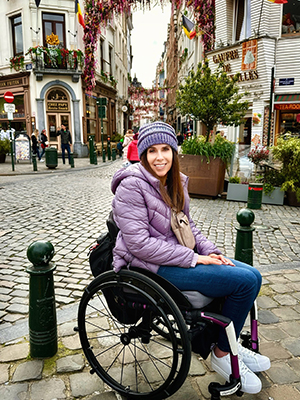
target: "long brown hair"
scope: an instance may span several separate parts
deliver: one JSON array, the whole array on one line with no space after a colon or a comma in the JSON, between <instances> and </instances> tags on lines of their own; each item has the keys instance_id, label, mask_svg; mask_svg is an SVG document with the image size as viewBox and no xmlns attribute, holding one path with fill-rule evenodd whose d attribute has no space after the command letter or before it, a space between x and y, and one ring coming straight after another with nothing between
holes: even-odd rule
<instances>
[{"instance_id":1,"label":"long brown hair","mask_svg":"<svg viewBox=\"0 0 300 400\"><path fill-rule=\"evenodd\" d=\"M154 172L151 168L148 162L147 157L147 150L143 152L140 158L141 162L145 169L158 179L159 179L160 183L160 192L162 197L166 204L173 208L177 211L181 211L184 206L184 193L180 173L178 153L172 148L173 156L172 166L169 171L167 177L166 184L166 188L162 183L160 179Z\"/></svg>"}]
</instances>

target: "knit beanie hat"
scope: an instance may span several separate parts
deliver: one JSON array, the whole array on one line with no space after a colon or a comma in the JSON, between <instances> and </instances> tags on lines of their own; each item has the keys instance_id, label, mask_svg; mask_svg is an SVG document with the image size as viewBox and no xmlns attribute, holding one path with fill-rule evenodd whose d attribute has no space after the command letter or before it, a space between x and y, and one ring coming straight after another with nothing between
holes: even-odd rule
<instances>
[{"instance_id":1,"label":"knit beanie hat","mask_svg":"<svg viewBox=\"0 0 300 400\"><path fill-rule=\"evenodd\" d=\"M167 144L172 147L176 151L178 151L178 147L176 135L175 131L172 126L168 124L163 122L159 121L143 125L139 130L138 145L137 143L139 158L140 158L142 153L148 148L153 145L162 144Z\"/></svg>"}]
</instances>

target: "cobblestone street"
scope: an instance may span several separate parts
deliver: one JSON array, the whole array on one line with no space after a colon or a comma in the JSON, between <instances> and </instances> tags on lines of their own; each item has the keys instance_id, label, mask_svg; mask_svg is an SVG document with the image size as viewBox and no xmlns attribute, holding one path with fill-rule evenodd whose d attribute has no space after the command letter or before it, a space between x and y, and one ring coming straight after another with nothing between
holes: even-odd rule
<instances>
[{"instance_id":1,"label":"cobblestone street","mask_svg":"<svg viewBox=\"0 0 300 400\"><path fill-rule=\"evenodd\" d=\"M100 233L106 230L105 222L111 208L112 194L110 190L111 177L121 166L122 160L114 162L54 173L49 173L9 176L0 176L0 201L2 209L0 231L0 317L0 397L6 400L22 399L27 400L77 399L92 400L116 400L120 398L95 375L89 375L89 367L83 355L78 335L72 330L76 324L78 303L85 287L92 280L87 257L88 249ZM244 395L245 400L300 400L300 380L299 367L300 345L299 339L300 323L300 208L285 206L274 206L263 204L262 209L254 211L255 215L253 239L254 247L254 265L263 273L263 285L258 299L261 351L271 359L271 369L259 375L263 383L263 391L257 395ZM28 315L29 275L25 270L30 264L26 256L28 245L37 240L46 240L52 243L56 252L54 259L57 268L54 273L58 328L58 353L50 359L41 360L28 358L29 351L28 332ZM237 225L236 213L247 204L217 199L191 199L191 214L196 224L208 238L214 242L227 256L234 257ZM210 369L210 363L193 354L191 367L186 381L180 390L170 398L177 400L187 397L191 400L210 399L207 387L211 381L224 381ZM223 399L238 399L235 395Z\"/></svg>"},{"instance_id":2,"label":"cobblestone street","mask_svg":"<svg viewBox=\"0 0 300 400\"><path fill-rule=\"evenodd\" d=\"M26 254L28 246L35 240L46 240L52 243L56 252L54 259L56 263L55 280L56 300L59 306L66 305L78 300L84 288L92 280L87 257L88 249L102 231L106 230L105 222L111 208L112 194L110 188L111 179L115 171L121 167L122 161L118 160L113 163L99 165L97 168L58 174L33 176L1 177L0 203L2 208L0 231L0 256L1 292L0 303L2 328L24 317L28 312L28 275L25 270L29 263ZM287 268L299 266L300 246L300 208L284 206L273 206L264 204L261 210L255 210L254 255L254 266L260 268L272 264L274 269ZM208 238L216 244L228 257L234 257L237 221L236 216L237 211L247 205L245 203L231 202L221 199L191 199L191 214L196 224Z\"/></svg>"}]
</instances>

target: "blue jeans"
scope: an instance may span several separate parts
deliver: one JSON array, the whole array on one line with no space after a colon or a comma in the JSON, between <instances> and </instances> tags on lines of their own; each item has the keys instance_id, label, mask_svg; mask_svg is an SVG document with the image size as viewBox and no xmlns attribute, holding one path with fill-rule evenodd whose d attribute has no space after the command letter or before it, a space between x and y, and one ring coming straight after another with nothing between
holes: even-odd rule
<instances>
[{"instance_id":1,"label":"blue jeans","mask_svg":"<svg viewBox=\"0 0 300 400\"><path fill-rule=\"evenodd\" d=\"M69 162L69 164L71 164L70 153L70 145L68 144L63 144L62 142L61 146L62 150L62 156L63 164L65 164L65 150L67 150Z\"/></svg>"},{"instance_id":2,"label":"blue jeans","mask_svg":"<svg viewBox=\"0 0 300 400\"><path fill-rule=\"evenodd\" d=\"M233 321L237 338L238 338L250 310L260 290L262 280L260 272L257 269L239 261L231 260L236 266L220 265L206 265L200 264L193 268L182 268L174 266L161 266L158 271L158 275L162 276L176 286L179 290L189 290L198 291L206 296L216 298L221 297L225 297L225 302L221 313ZM230 350L225 331L221 329L218 343L218 347L222 350L226 352Z\"/></svg>"}]
</instances>

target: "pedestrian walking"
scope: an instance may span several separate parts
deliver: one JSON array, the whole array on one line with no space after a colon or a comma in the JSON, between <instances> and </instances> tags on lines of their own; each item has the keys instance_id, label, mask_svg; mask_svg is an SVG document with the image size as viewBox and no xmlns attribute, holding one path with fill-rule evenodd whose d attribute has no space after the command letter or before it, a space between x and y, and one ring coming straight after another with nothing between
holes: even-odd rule
<instances>
[{"instance_id":1,"label":"pedestrian walking","mask_svg":"<svg viewBox=\"0 0 300 400\"><path fill-rule=\"evenodd\" d=\"M124 139L122 137L119 142L117 144L117 148L119 155L120 159L122 157L123 151L123 143Z\"/></svg>"},{"instance_id":2,"label":"pedestrian walking","mask_svg":"<svg viewBox=\"0 0 300 400\"><path fill-rule=\"evenodd\" d=\"M124 141L123 144L123 159L126 163L127 161L127 155L128 147L131 142L133 139L133 131L130 129L128 129L125 135Z\"/></svg>"},{"instance_id":3,"label":"pedestrian walking","mask_svg":"<svg viewBox=\"0 0 300 400\"><path fill-rule=\"evenodd\" d=\"M62 124L61 127L61 129L57 131L57 136L61 135L61 144L62 156L63 164L65 164L65 152L66 150L68 154L69 164L71 164L71 154L70 146L72 143L72 139L70 131L68 130L66 126Z\"/></svg>"},{"instance_id":4,"label":"pedestrian walking","mask_svg":"<svg viewBox=\"0 0 300 400\"><path fill-rule=\"evenodd\" d=\"M131 164L137 163L141 160L139 158L137 145L138 141L138 133L136 133L133 135L133 139L131 142L128 146L127 159Z\"/></svg>"},{"instance_id":5,"label":"pedestrian walking","mask_svg":"<svg viewBox=\"0 0 300 400\"><path fill-rule=\"evenodd\" d=\"M37 129L35 129L32 134L31 136L32 148L32 153L38 157L39 161L43 161L41 158L39 150L39 140L38 142L39 130Z\"/></svg>"},{"instance_id":6,"label":"pedestrian walking","mask_svg":"<svg viewBox=\"0 0 300 400\"><path fill-rule=\"evenodd\" d=\"M40 142L42 151L40 157L42 158L45 153L46 146L47 148L48 146L48 138L46 132L46 131L47 130L43 129L40 136Z\"/></svg>"},{"instance_id":7,"label":"pedestrian walking","mask_svg":"<svg viewBox=\"0 0 300 400\"><path fill-rule=\"evenodd\" d=\"M155 122L141 127L139 132L138 151L141 162L116 172L112 181L112 190L115 195L112 205L114 218L120 231L116 241L113 263L116 273L125 265L147 269L165 278L181 290L199 291L206 296L214 298L224 298L222 314L233 321L237 339L261 287L262 277L258 270L244 263L224 257L216 246L205 237L196 227L190 216L188 189L188 178L180 172L179 166L178 147L175 131L170 125L162 122ZM255 372L267 370L270 366L270 360L266 357L244 348L238 343L240 373L243 393L259 393L263 385ZM217 345L212 351L212 368L229 381L231 373L230 348L225 331L221 329ZM176 232L175 226L179 219L185 219L184 242Z\"/></svg>"}]
</instances>

